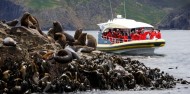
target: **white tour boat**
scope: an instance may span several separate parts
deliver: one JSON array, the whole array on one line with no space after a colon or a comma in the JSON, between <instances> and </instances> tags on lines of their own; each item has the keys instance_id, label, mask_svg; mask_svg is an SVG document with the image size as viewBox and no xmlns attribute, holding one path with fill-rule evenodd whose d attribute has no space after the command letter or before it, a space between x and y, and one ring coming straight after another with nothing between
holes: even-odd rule
<instances>
[{"instance_id":1,"label":"white tour boat","mask_svg":"<svg viewBox=\"0 0 190 94\"><path fill-rule=\"evenodd\" d=\"M161 39L161 34L158 38L157 36L157 32L159 31L154 30L152 25L143 22L139 22L131 19L122 18L122 16L121 15L117 15L117 18L115 18L112 20L107 21L109 22L97 24L100 28L100 30L98 33L98 41L97 50L98 50L106 52L117 53L135 54L153 54L155 49L156 48L163 47L165 44L165 40L163 39ZM153 32L155 33L152 33Z\"/></svg>"}]
</instances>

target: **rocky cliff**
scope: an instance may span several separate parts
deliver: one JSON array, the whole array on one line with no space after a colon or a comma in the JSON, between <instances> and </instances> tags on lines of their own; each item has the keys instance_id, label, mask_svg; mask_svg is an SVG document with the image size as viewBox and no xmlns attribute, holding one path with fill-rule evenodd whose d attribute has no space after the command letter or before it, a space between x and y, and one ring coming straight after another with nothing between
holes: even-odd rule
<instances>
[{"instance_id":1,"label":"rocky cliff","mask_svg":"<svg viewBox=\"0 0 190 94\"><path fill-rule=\"evenodd\" d=\"M112 14L110 10L110 5L109 0L76 0L74 1L68 0L18 0L0 0L0 20L7 20L7 21L15 19L19 19L20 15L27 11L39 19L39 23L42 25L42 29L44 30L48 30L48 28L52 27L52 23L53 21L57 21L61 22L61 23L65 29L70 30L75 30L76 28L93 29L98 29L98 26L96 24L107 21L112 18ZM124 6L126 3L126 18L133 19L149 23L157 27L161 21L167 20L167 18L163 19L161 19L168 15L167 14L179 7L183 6L185 4L190 2L189 0L183 0L183 2L180 1L182 0L158 0L160 1L154 0L126 0L126 2L124 5L124 0L111 0L111 4L113 11L114 18L117 14L122 14L124 17ZM185 27L183 27L183 29L188 29Z\"/></svg>"},{"instance_id":2,"label":"rocky cliff","mask_svg":"<svg viewBox=\"0 0 190 94\"><path fill-rule=\"evenodd\" d=\"M161 29L178 29L176 30L181 29L190 29L190 4L189 4L185 6L180 8L173 11L168 15L163 20L159 25L158 27Z\"/></svg>"},{"instance_id":3,"label":"rocky cliff","mask_svg":"<svg viewBox=\"0 0 190 94\"><path fill-rule=\"evenodd\" d=\"M8 21L11 20L19 18L22 14L23 12L23 7L19 5L15 4L15 3L8 0L1 0L0 3L0 20L4 19Z\"/></svg>"}]
</instances>

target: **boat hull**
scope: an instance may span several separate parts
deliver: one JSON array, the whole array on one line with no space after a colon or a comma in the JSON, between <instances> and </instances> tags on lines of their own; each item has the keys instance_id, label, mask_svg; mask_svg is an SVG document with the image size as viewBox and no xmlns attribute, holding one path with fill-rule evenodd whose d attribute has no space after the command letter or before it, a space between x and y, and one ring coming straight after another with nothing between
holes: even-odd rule
<instances>
[{"instance_id":1,"label":"boat hull","mask_svg":"<svg viewBox=\"0 0 190 94\"><path fill-rule=\"evenodd\" d=\"M133 54L152 54L154 53L154 49L157 48L161 47L165 45L165 40L161 39L157 39L153 40L145 40L133 41L120 43L114 44L98 44L97 46L97 50L103 51L105 52L118 53Z\"/></svg>"}]
</instances>

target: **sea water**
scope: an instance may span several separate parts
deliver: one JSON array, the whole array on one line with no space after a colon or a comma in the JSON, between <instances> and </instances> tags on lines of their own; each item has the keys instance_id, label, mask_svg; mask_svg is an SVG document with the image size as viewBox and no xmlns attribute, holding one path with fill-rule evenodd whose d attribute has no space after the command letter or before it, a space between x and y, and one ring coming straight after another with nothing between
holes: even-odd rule
<instances>
[{"instance_id":1,"label":"sea water","mask_svg":"<svg viewBox=\"0 0 190 94\"><path fill-rule=\"evenodd\" d=\"M136 56L122 55L123 58L125 58L129 57L133 59L138 60L143 63L147 66L151 68L159 68L166 73L170 73L168 74L175 76L173 77L177 79L181 78L186 80L190 82L190 30L161 30L163 40L164 38L166 42L166 43L164 47L156 49L155 52L155 54L150 56ZM97 90L86 92L78 92L76 93L83 94L127 94L190 94L190 85L187 85L177 84L175 88L164 90L159 90L131 91L127 91L109 90L103 91ZM98 31L82 31L90 34L92 34L96 39L98 36ZM65 31L68 33L72 35L74 35L74 31Z\"/></svg>"}]
</instances>

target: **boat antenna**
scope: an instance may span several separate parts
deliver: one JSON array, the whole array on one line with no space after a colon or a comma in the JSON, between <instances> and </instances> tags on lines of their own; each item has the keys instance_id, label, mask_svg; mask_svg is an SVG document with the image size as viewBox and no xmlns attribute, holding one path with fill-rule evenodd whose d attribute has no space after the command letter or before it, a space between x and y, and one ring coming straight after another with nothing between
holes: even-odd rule
<instances>
[{"instance_id":1,"label":"boat antenna","mask_svg":"<svg viewBox=\"0 0 190 94\"><path fill-rule=\"evenodd\" d=\"M111 1L109 0L110 6L112 17L113 20L113 12L112 8Z\"/></svg>"},{"instance_id":2,"label":"boat antenna","mask_svg":"<svg viewBox=\"0 0 190 94\"><path fill-rule=\"evenodd\" d=\"M126 17L126 0L124 0L124 7L125 19Z\"/></svg>"}]
</instances>

